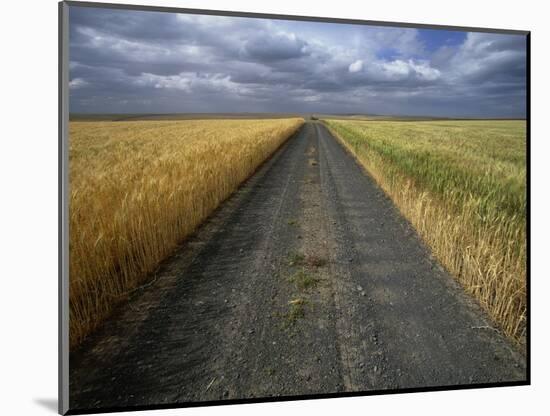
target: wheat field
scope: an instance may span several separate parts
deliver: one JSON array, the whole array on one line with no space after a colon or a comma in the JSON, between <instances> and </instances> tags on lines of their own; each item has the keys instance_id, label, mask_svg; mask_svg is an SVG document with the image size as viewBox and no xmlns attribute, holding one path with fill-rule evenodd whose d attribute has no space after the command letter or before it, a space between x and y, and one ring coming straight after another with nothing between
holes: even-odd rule
<instances>
[{"instance_id":1,"label":"wheat field","mask_svg":"<svg viewBox=\"0 0 550 416\"><path fill-rule=\"evenodd\" d=\"M481 304L506 335L520 343L524 343L526 311L526 122L517 120L485 121L427 121L417 122L325 120L330 129L360 161L416 229L438 259Z\"/></svg>"},{"instance_id":2,"label":"wheat field","mask_svg":"<svg viewBox=\"0 0 550 416\"><path fill-rule=\"evenodd\" d=\"M303 119L253 120L222 120L69 122L70 190L69 196L70 234L70 297L70 345L75 347L108 316L115 304L131 290L142 283L161 261L183 240L265 160L302 125Z\"/></svg>"}]
</instances>

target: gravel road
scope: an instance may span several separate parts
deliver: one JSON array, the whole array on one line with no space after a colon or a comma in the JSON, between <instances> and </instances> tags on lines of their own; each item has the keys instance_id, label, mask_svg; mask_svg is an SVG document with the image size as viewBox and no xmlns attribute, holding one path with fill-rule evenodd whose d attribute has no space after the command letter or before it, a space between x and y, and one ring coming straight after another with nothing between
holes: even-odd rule
<instances>
[{"instance_id":1,"label":"gravel road","mask_svg":"<svg viewBox=\"0 0 550 416\"><path fill-rule=\"evenodd\" d=\"M374 182L319 122L307 122L269 161L214 213L198 232L161 265L152 283L134 293L129 301L118 308L109 321L70 356L70 406L73 411L106 408L333 393L485 383L522 381L526 379L525 353L505 339L447 272L434 260L413 229Z\"/></svg>"}]
</instances>

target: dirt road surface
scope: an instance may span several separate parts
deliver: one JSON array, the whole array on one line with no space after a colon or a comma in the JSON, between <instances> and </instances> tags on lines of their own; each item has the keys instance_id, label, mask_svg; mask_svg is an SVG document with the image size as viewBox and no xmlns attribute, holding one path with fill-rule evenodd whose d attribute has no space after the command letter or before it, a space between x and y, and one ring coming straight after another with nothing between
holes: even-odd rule
<instances>
[{"instance_id":1,"label":"dirt road surface","mask_svg":"<svg viewBox=\"0 0 550 416\"><path fill-rule=\"evenodd\" d=\"M308 122L187 241L160 267L152 283L138 291L114 313L113 317L70 356L70 406L73 410L272 397L515 381L526 380L525 354L505 339L450 275L442 269L392 203L321 123Z\"/></svg>"}]
</instances>

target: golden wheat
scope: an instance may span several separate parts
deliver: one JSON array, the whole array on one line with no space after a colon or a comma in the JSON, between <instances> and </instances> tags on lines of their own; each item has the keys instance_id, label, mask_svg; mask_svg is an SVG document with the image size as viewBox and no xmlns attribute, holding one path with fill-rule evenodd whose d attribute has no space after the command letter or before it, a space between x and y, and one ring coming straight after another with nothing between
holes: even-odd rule
<instances>
[{"instance_id":1,"label":"golden wheat","mask_svg":"<svg viewBox=\"0 0 550 416\"><path fill-rule=\"evenodd\" d=\"M128 121L124 122L71 122L69 126L70 163L70 344L74 347L110 313L114 304L130 290L140 284L149 273L225 199L267 158L302 125L303 119L278 119L273 120Z\"/></svg>"},{"instance_id":2,"label":"golden wheat","mask_svg":"<svg viewBox=\"0 0 550 416\"><path fill-rule=\"evenodd\" d=\"M414 226L438 259L482 305L493 319L509 337L523 344L526 325L526 142L525 121L456 121L440 122L332 121L326 123L344 145L356 156Z\"/></svg>"}]
</instances>

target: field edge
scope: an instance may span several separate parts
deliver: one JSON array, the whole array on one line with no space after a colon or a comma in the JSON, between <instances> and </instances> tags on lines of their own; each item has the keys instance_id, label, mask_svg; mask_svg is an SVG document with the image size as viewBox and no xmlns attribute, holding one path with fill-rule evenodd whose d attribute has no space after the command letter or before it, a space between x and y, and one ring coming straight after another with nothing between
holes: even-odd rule
<instances>
[{"instance_id":1,"label":"field edge","mask_svg":"<svg viewBox=\"0 0 550 416\"><path fill-rule=\"evenodd\" d=\"M466 293L472 297L482 308L487 314L492 323L502 331L504 335L523 350L526 345L525 335L522 330L522 326L525 325L525 310L513 325L514 330L510 330L508 324L493 310L492 306L482 299L477 293L468 286L463 276L462 263L458 268L456 263L451 261L435 249L433 242L438 240L438 235L435 231L431 233L424 228L419 227L419 220L423 221L432 214L437 218L442 212L430 211L430 203L424 205L424 218L415 218L411 213L410 207L403 203L404 198L397 195L395 188L401 187L403 194L409 193L409 199L412 194L420 199L427 200L431 197L430 193L416 188L412 182L404 177L392 178L393 183L390 185L382 170L378 170L363 157L333 128L324 120L320 120L340 145L350 154L367 175L373 179L384 193L394 204L399 211L412 226L428 249L453 278L457 280ZM433 197L434 204L440 208L444 205L438 201L437 197ZM459 253L461 248L454 247ZM443 227L435 227L439 230Z\"/></svg>"}]
</instances>

